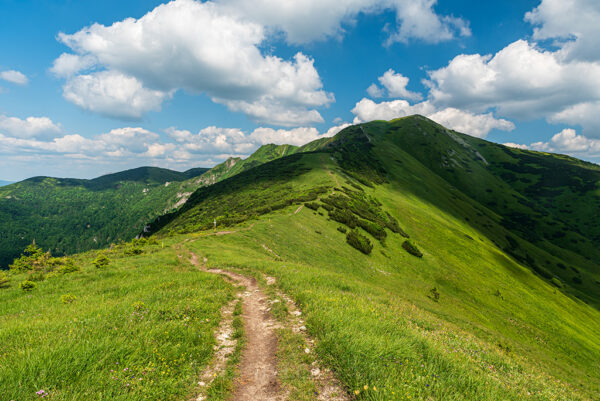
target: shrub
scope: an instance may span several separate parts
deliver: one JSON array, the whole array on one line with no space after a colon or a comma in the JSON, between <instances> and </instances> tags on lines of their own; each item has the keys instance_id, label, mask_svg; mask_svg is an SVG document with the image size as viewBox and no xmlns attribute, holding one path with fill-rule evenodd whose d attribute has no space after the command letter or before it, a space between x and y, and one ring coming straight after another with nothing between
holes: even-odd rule
<instances>
[{"instance_id":1,"label":"shrub","mask_svg":"<svg viewBox=\"0 0 600 401\"><path fill-rule=\"evenodd\" d=\"M0 271L0 288L6 287L9 285L10 279L7 273L3 271Z\"/></svg>"},{"instance_id":2,"label":"shrub","mask_svg":"<svg viewBox=\"0 0 600 401\"><path fill-rule=\"evenodd\" d=\"M92 262L93 265L97 268L103 268L107 266L111 262L105 254L99 254Z\"/></svg>"},{"instance_id":3,"label":"shrub","mask_svg":"<svg viewBox=\"0 0 600 401\"><path fill-rule=\"evenodd\" d=\"M387 235L387 234L384 228L378 224L366 220L358 219L358 225L375 238L381 241L384 241Z\"/></svg>"},{"instance_id":4,"label":"shrub","mask_svg":"<svg viewBox=\"0 0 600 401\"><path fill-rule=\"evenodd\" d=\"M37 287L37 285L36 283L32 281L27 280L22 282L21 282L19 286L22 290L27 292L31 291Z\"/></svg>"},{"instance_id":5,"label":"shrub","mask_svg":"<svg viewBox=\"0 0 600 401\"><path fill-rule=\"evenodd\" d=\"M562 282L556 277L554 277L551 279L551 283L557 287L560 288L564 287L563 286Z\"/></svg>"},{"instance_id":6,"label":"shrub","mask_svg":"<svg viewBox=\"0 0 600 401\"><path fill-rule=\"evenodd\" d=\"M439 302L440 297L440 293L438 291L436 287L435 287L431 289L429 294L428 297L434 301L437 302Z\"/></svg>"},{"instance_id":7,"label":"shrub","mask_svg":"<svg viewBox=\"0 0 600 401\"><path fill-rule=\"evenodd\" d=\"M373 246L367 237L366 237L361 234L356 230L352 230L347 233L346 239L347 243L363 253L367 255L371 253Z\"/></svg>"},{"instance_id":8,"label":"shrub","mask_svg":"<svg viewBox=\"0 0 600 401\"><path fill-rule=\"evenodd\" d=\"M408 253L417 257L422 258L423 255L421 251L409 240L405 240L402 246Z\"/></svg>"},{"instance_id":9,"label":"shrub","mask_svg":"<svg viewBox=\"0 0 600 401\"><path fill-rule=\"evenodd\" d=\"M388 213L386 212L387 217L386 226L388 228L393 232L399 234L405 238L409 238L409 236L399 225L398 221L392 216Z\"/></svg>"},{"instance_id":10,"label":"shrub","mask_svg":"<svg viewBox=\"0 0 600 401\"><path fill-rule=\"evenodd\" d=\"M138 255L143 253L143 249L140 248L136 246L133 246L132 248L125 250L124 254L129 256L133 256Z\"/></svg>"},{"instance_id":11,"label":"shrub","mask_svg":"<svg viewBox=\"0 0 600 401\"><path fill-rule=\"evenodd\" d=\"M328 213L331 219L343 224L351 228L356 228L358 223L358 219L350 212L346 210L335 209Z\"/></svg>"},{"instance_id":12,"label":"shrub","mask_svg":"<svg viewBox=\"0 0 600 401\"><path fill-rule=\"evenodd\" d=\"M329 212L331 212L334 208L334 207L328 204L323 203L323 204L319 205Z\"/></svg>"},{"instance_id":13,"label":"shrub","mask_svg":"<svg viewBox=\"0 0 600 401\"><path fill-rule=\"evenodd\" d=\"M318 203L314 202L306 202L304 205L309 208L315 211L317 211L319 209L320 205Z\"/></svg>"},{"instance_id":14,"label":"shrub","mask_svg":"<svg viewBox=\"0 0 600 401\"><path fill-rule=\"evenodd\" d=\"M74 264L71 260L68 260L65 264L61 266L57 269L57 273L61 274L65 274L72 273L78 271L79 271L79 267Z\"/></svg>"},{"instance_id":15,"label":"shrub","mask_svg":"<svg viewBox=\"0 0 600 401\"><path fill-rule=\"evenodd\" d=\"M336 228L338 229L337 230L342 233L345 234L347 233L347 229L345 227L341 226L340 226Z\"/></svg>"},{"instance_id":16,"label":"shrub","mask_svg":"<svg viewBox=\"0 0 600 401\"><path fill-rule=\"evenodd\" d=\"M77 299L77 297L71 294L63 294L65 295L61 295L61 302L64 304L69 304L73 302Z\"/></svg>"}]
</instances>

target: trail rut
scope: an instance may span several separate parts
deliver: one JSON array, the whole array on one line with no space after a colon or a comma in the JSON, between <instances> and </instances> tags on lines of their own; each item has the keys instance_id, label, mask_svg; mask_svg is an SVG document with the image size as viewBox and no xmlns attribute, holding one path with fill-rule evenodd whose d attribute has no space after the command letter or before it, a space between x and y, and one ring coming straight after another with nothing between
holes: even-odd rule
<instances>
[{"instance_id":1,"label":"trail rut","mask_svg":"<svg viewBox=\"0 0 600 401\"><path fill-rule=\"evenodd\" d=\"M276 357L277 343L276 328L280 327L277 322L273 319L268 311L268 299L260 289L255 280L239 274L218 269L211 269L206 271L224 276L233 282L246 288L242 296L242 315L246 340L246 346L243 352L239 370L239 375L235 383L235 388L232 399L238 401L283 401L285 396L281 390L277 376L277 361ZM201 266L197 256L192 252L190 262L197 266Z\"/></svg>"}]
</instances>

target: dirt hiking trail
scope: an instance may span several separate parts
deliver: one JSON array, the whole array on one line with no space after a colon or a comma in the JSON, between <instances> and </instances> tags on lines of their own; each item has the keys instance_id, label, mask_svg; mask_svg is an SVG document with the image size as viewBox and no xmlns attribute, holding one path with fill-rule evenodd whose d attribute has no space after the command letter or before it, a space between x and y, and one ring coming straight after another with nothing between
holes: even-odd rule
<instances>
[{"instance_id":1,"label":"dirt hiking trail","mask_svg":"<svg viewBox=\"0 0 600 401\"><path fill-rule=\"evenodd\" d=\"M210 269L206 267L207 261L205 257L201 263L196 253L190 252L190 263L204 271L224 276L227 280L238 286L244 286L244 292L238 295L242 303L242 314L244 334L246 340L238 370L231 399L235 401L286 401L288 393L281 387L278 379L277 358L277 329L285 327L274 319L269 311L271 302L259 286L255 279L233 272L220 269ZM227 362L227 357L232 353L236 343L231 341L230 337L232 332L231 323L235 300L223 309L223 320L216 334L217 346L214 361L202 375L200 385L204 386L222 371ZM346 401L350 399L337 380L329 370L313 366L312 375L320 391L315 399L321 401ZM280 293L284 298L290 312L292 329L296 333L305 331L304 322L300 317L301 313L290 298ZM275 278L267 277L267 285L275 284ZM205 396L199 395L195 401L209 401ZM314 341L307 339L312 348Z\"/></svg>"}]
</instances>

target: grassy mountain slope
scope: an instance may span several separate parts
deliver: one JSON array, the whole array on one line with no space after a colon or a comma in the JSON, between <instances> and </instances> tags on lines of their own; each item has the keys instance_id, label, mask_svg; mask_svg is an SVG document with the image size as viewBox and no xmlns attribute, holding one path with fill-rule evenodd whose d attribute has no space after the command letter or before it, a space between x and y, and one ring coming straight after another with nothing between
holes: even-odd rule
<instances>
[{"instance_id":1,"label":"grassy mountain slope","mask_svg":"<svg viewBox=\"0 0 600 401\"><path fill-rule=\"evenodd\" d=\"M320 341L319 352L336 370L350 391L374 385L386 392L360 392L362 399L403 399L391 393L426 399L594 399L600 397L600 351L599 268L594 247L574 247L545 232L545 217L557 219L569 239L573 229L584 231L585 221L563 217L561 210L545 205L548 216L537 214L538 193L526 190L502 172L504 157L517 159L512 163L526 165L537 159L537 176L528 178L546 191L544 167L569 168L588 191L572 196L569 184L553 188L566 190L554 199L568 199L573 210L590 217L587 201L595 196L598 168L569 158L532 152L521 153L455 133L419 116L388 122L376 122L348 128L311 153L292 155L241 173L225 181L196 191L179 211L156 219L151 230L161 235L193 235L192 248L208 258L209 264L263 271L278 278L283 289L294 296L306 312L310 330ZM349 246L348 232L356 225L355 231L369 241L373 249L368 256ZM540 240L514 221L514 210L540 223ZM404 248L406 234L423 255L421 259L410 254ZM216 217L220 229L234 234L216 236L206 235ZM497 204L485 203L490 189ZM295 213L303 202L308 206ZM587 241L598 244L592 236Z\"/></svg>"},{"instance_id":2,"label":"grassy mountain slope","mask_svg":"<svg viewBox=\"0 0 600 401\"><path fill-rule=\"evenodd\" d=\"M136 235L148 220L172 208L184 194L193 192L197 187L187 180L197 174L203 174L207 169L195 169L183 173L155 167L143 167L100 177L90 180L36 177L0 188L0 267L7 267L26 245L34 240L45 249L49 249L55 254L73 253L93 248L105 247L111 243L129 239Z\"/></svg>"},{"instance_id":3,"label":"grassy mountain slope","mask_svg":"<svg viewBox=\"0 0 600 401\"><path fill-rule=\"evenodd\" d=\"M338 376L348 393L358 400L592 400L600 398L600 364L599 259L573 232L596 244L583 219L595 194L596 168L572 159L532 152L517 152L447 130L419 116L388 122L375 122L347 128L332 139L322 140L294 153L242 171L222 181L195 191L181 208L154 220L148 234L154 234L145 245L127 244L105 252L111 263L105 270L90 265L97 252L77 256L74 263L81 271L65 274L48 273L31 293L17 289L25 274L11 274L10 281L0 292L0 363L0 373L8 399L36 399L35 391L44 388L56 399L191 399L199 371L209 359L218 308L230 299L232 289L222 281L191 269L184 256L191 250L211 267L234 268L260 279L264 273L274 278L275 286L292 297L300 307L317 354ZM552 162L565 169L589 190L574 192L569 181L554 185L543 167ZM509 200L521 214L520 222L533 213L539 238L515 223ZM545 235L546 225L565 229L568 245L557 236ZM61 304L61 294L77 295L76 302ZM538 192L520 185L540 183ZM567 201L574 216L563 216ZM127 386L131 377L144 383ZM535 167L537 175L520 171ZM556 195L539 195L550 188ZM556 207L549 201L563 199Z\"/></svg>"},{"instance_id":4,"label":"grassy mountain slope","mask_svg":"<svg viewBox=\"0 0 600 401\"><path fill-rule=\"evenodd\" d=\"M310 150L307 146L277 145L270 144L262 146L247 159L231 158L211 169L197 168L182 172L152 167L143 167L107 175L90 180L43 177L33 177L0 190L0 268L6 268L25 246L35 239L39 245L55 254L68 254L106 246L120 240L129 240L143 228L145 223L163 213L181 206L197 188L213 184L233 176L241 172L286 155Z\"/></svg>"}]
</instances>

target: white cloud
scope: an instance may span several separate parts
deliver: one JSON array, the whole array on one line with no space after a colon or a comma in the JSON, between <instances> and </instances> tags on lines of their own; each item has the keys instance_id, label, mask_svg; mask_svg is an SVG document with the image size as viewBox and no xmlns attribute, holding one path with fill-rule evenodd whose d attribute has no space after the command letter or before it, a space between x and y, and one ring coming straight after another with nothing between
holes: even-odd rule
<instances>
[{"instance_id":1,"label":"white cloud","mask_svg":"<svg viewBox=\"0 0 600 401\"><path fill-rule=\"evenodd\" d=\"M582 135L578 135L574 129L567 128L556 134L547 142L536 142L531 144L530 147L532 149L549 152L560 153L564 153L580 157L582 156L593 157L600 157L600 140L588 138Z\"/></svg>"},{"instance_id":2,"label":"white cloud","mask_svg":"<svg viewBox=\"0 0 600 401\"><path fill-rule=\"evenodd\" d=\"M512 122L502 119L495 118L492 113L480 114L476 114L454 108L449 108L437 109L430 101L425 101L412 105L408 102L404 100L397 100L386 102L377 103L369 99L364 98L356 104L352 112L357 118L356 122L362 122L376 120L390 120L415 114L423 115L448 128L474 136L484 138L493 129L497 129L507 131L512 131L515 127Z\"/></svg>"},{"instance_id":3,"label":"white cloud","mask_svg":"<svg viewBox=\"0 0 600 401\"><path fill-rule=\"evenodd\" d=\"M93 56L88 55L82 56L66 53L62 53L53 63L53 67L49 70L57 76L62 77L69 77L83 70L91 68L96 62Z\"/></svg>"},{"instance_id":4,"label":"white cloud","mask_svg":"<svg viewBox=\"0 0 600 401\"><path fill-rule=\"evenodd\" d=\"M24 120L16 117L8 117L4 115L0 115L0 132L8 134L13 137L26 138L46 136L58 133L61 131L60 126L52 122L52 120L46 117L28 117Z\"/></svg>"},{"instance_id":5,"label":"white cloud","mask_svg":"<svg viewBox=\"0 0 600 401\"><path fill-rule=\"evenodd\" d=\"M229 12L250 19L277 31L284 32L288 43L301 44L332 37L340 38L344 34L343 24L352 24L359 13L371 14L392 11L396 13L397 25L386 42L391 43L399 41L404 42L414 39L435 43L452 39L458 36L470 36L470 31L467 22L459 18L438 15L434 10L437 0L300 0L292 1L270 0L221 0L217 3Z\"/></svg>"},{"instance_id":6,"label":"white cloud","mask_svg":"<svg viewBox=\"0 0 600 401\"><path fill-rule=\"evenodd\" d=\"M93 68L103 70L85 75L76 75L68 79L64 91L65 98L83 108L111 116L137 118L147 111L160 109L160 103L178 89L183 89L191 93L205 93L216 102L224 104L232 110L244 112L257 121L283 125L293 125L323 121L316 107L328 105L334 100L333 95L323 91L320 78L311 58L299 53L290 61L271 55L263 55L259 47L267 40L263 25L223 13L223 8L214 3L189 0L177 0L159 6L139 19L129 18L108 26L94 24L71 35L61 33L58 38L73 51L72 55L62 55L55 61L53 72L66 77L83 68Z\"/></svg>"},{"instance_id":7,"label":"white cloud","mask_svg":"<svg viewBox=\"0 0 600 401\"><path fill-rule=\"evenodd\" d=\"M113 71L103 71L86 75L78 75L67 81L63 88L63 96L69 101L84 109L108 116L130 119L140 119L145 112L160 110L163 100L170 97L171 93L147 89L135 77L129 76Z\"/></svg>"},{"instance_id":8,"label":"white cloud","mask_svg":"<svg viewBox=\"0 0 600 401\"><path fill-rule=\"evenodd\" d=\"M8 70L0 72L0 79L16 84L21 85L25 85L29 82L27 76L20 72L15 70Z\"/></svg>"},{"instance_id":9,"label":"white cloud","mask_svg":"<svg viewBox=\"0 0 600 401\"><path fill-rule=\"evenodd\" d=\"M367 93L373 98L380 98L384 96L385 95L385 91L376 84L374 83L367 88Z\"/></svg>"},{"instance_id":10,"label":"white cloud","mask_svg":"<svg viewBox=\"0 0 600 401\"><path fill-rule=\"evenodd\" d=\"M600 45L600 26L598 22L600 18L600 3L595 0L542 0L539 6L525 15L525 19L537 27L534 28L533 38L537 40L555 39L561 49L560 56L566 60L596 61L600 60L598 49Z\"/></svg>"},{"instance_id":11,"label":"white cloud","mask_svg":"<svg viewBox=\"0 0 600 401\"><path fill-rule=\"evenodd\" d=\"M380 77L378 79L380 83L387 91L387 96L394 98L403 98L413 100L422 100L422 95L418 93L410 91L406 88L409 82L409 78L406 77L399 73L396 73L393 69L389 69ZM370 96L375 98L382 97L385 93L382 88L378 87L376 84L372 84L367 90Z\"/></svg>"},{"instance_id":12,"label":"white cloud","mask_svg":"<svg viewBox=\"0 0 600 401\"><path fill-rule=\"evenodd\" d=\"M528 146L524 144L519 144L511 142L506 142L508 143L503 143L504 146L512 147L513 148L525 150L529 149L529 146Z\"/></svg>"},{"instance_id":13,"label":"white cloud","mask_svg":"<svg viewBox=\"0 0 600 401\"><path fill-rule=\"evenodd\" d=\"M498 119L494 117L492 113L476 114L454 108L446 108L429 115L429 118L444 126L459 132L463 132L476 137L485 138L491 130L496 129L504 131L511 131L515 129L515 125L511 122L504 119Z\"/></svg>"},{"instance_id":14,"label":"white cloud","mask_svg":"<svg viewBox=\"0 0 600 401\"><path fill-rule=\"evenodd\" d=\"M532 119L543 118L552 123L580 124L584 134L590 137L600 137L600 54L597 50L600 45L600 3L592 0L543 0L538 7L526 14L525 19L534 25L533 38L539 41L554 40L551 44L543 43L555 50L545 50L537 43L517 40L493 55L463 54L455 57L445 67L429 72L429 80L424 82L430 87L429 100L437 107L453 107L478 113L493 110L496 115L521 119Z\"/></svg>"}]
</instances>

